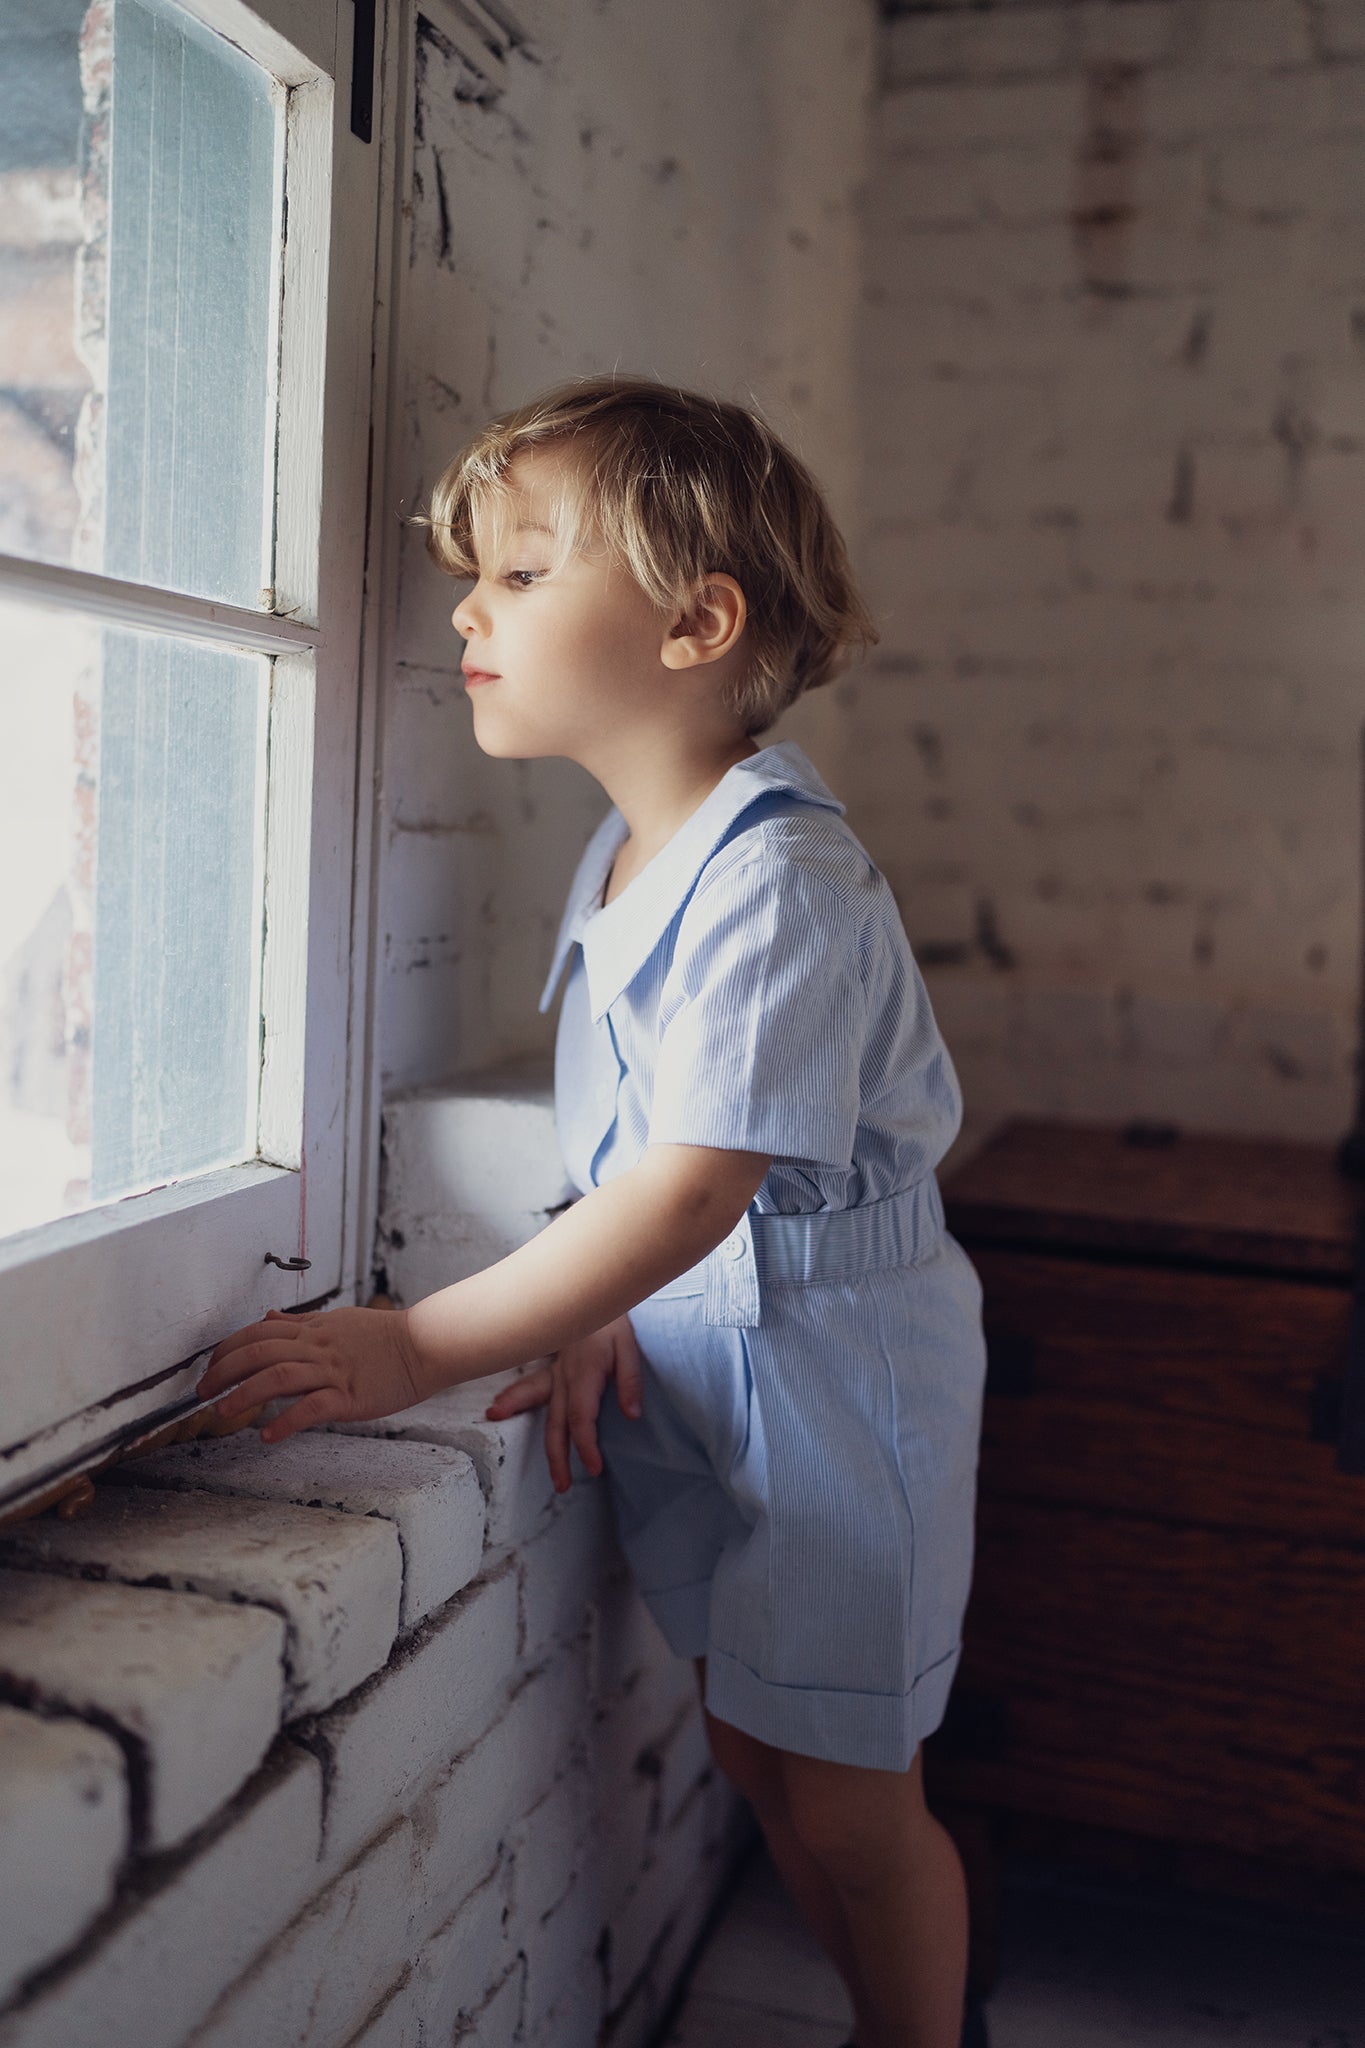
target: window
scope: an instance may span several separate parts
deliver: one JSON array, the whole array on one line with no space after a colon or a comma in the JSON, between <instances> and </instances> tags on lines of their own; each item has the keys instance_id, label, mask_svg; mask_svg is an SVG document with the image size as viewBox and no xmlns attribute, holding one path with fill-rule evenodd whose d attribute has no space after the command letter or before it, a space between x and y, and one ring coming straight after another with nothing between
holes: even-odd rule
<instances>
[{"instance_id":1,"label":"window","mask_svg":"<svg viewBox=\"0 0 1365 2048\"><path fill-rule=\"evenodd\" d=\"M0 1483L7 1485L192 1388L202 1347L273 1305L328 1298L344 1286L359 1228L355 1172L347 1214L349 968L378 154L354 115L353 0L53 0L0 18L0 859L0 1316L5 1331Z\"/></svg>"}]
</instances>

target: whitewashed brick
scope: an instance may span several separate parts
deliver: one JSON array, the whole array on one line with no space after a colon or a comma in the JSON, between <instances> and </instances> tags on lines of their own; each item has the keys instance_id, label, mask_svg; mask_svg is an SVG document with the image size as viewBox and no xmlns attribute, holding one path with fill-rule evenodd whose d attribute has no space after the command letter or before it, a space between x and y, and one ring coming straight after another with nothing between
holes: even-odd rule
<instances>
[{"instance_id":1,"label":"whitewashed brick","mask_svg":"<svg viewBox=\"0 0 1365 2048\"><path fill-rule=\"evenodd\" d=\"M151 1588L92 1584L32 1571L0 1571L0 1680L10 1698L94 1719L124 1735L132 1758L134 1824L154 1849L178 1844L221 1806L258 1765L279 1727L284 1629L278 1616L265 1610Z\"/></svg>"},{"instance_id":2,"label":"whitewashed brick","mask_svg":"<svg viewBox=\"0 0 1365 2048\"><path fill-rule=\"evenodd\" d=\"M651 1746L660 1759L659 1792L661 1824L670 1825L697 1785L717 1768L711 1754L704 1719L699 1702L691 1701L680 1711L664 1737L656 1740Z\"/></svg>"},{"instance_id":3,"label":"whitewashed brick","mask_svg":"<svg viewBox=\"0 0 1365 2048\"><path fill-rule=\"evenodd\" d=\"M595 1598L604 1591L609 1575L621 1566L605 1479L576 1479L569 1493L557 1498L557 1511L537 1538L523 1546L519 1554L520 1584L521 1654L528 1664L538 1663L554 1645L580 1634Z\"/></svg>"},{"instance_id":4,"label":"whitewashed brick","mask_svg":"<svg viewBox=\"0 0 1365 2048\"><path fill-rule=\"evenodd\" d=\"M501 1861L483 1883L461 1903L453 1915L422 1942L415 1973L425 2005L425 2040L442 2043L464 2039L481 2026L495 2038L514 2007L520 2016L521 1982L514 1943L508 1938L508 1867ZM501 1991L503 2001L490 2009L491 2000Z\"/></svg>"},{"instance_id":5,"label":"whitewashed brick","mask_svg":"<svg viewBox=\"0 0 1365 2048\"><path fill-rule=\"evenodd\" d=\"M953 155L936 154L901 157L891 167L879 193L874 219L891 231L906 228L948 230L965 230L976 226L985 216L985 187L980 160Z\"/></svg>"},{"instance_id":6,"label":"whitewashed brick","mask_svg":"<svg viewBox=\"0 0 1365 2048\"><path fill-rule=\"evenodd\" d=\"M1080 273L1075 238L1060 221L1029 222L1019 225L989 221L965 230L948 231L897 222L887 238L882 270L889 290L909 299L958 292L973 296L998 293L1012 299L1034 292L1051 293L1077 289Z\"/></svg>"},{"instance_id":7,"label":"whitewashed brick","mask_svg":"<svg viewBox=\"0 0 1365 2048\"><path fill-rule=\"evenodd\" d=\"M524 1963L519 1959L505 1978L463 2022L455 2038L461 2048L510 2048L519 2035L524 1983Z\"/></svg>"},{"instance_id":8,"label":"whitewashed brick","mask_svg":"<svg viewBox=\"0 0 1365 2048\"><path fill-rule=\"evenodd\" d=\"M603 2012L603 1998L600 1967L591 1960L581 1966L570 1983L564 1987L558 2002L536 2030L522 2035L528 2048L598 2048Z\"/></svg>"},{"instance_id":9,"label":"whitewashed brick","mask_svg":"<svg viewBox=\"0 0 1365 2048\"><path fill-rule=\"evenodd\" d=\"M1085 103L1081 78L1070 77L991 84L955 85L947 91L933 87L893 89L886 94L881 111L881 136L888 150L945 148L963 150L984 145L993 148L1021 140L1043 140L1079 133L1083 126Z\"/></svg>"},{"instance_id":10,"label":"whitewashed brick","mask_svg":"<svg viewBox=\"0 0 1365 2048\"><path fill-rule=\"evenodd\" d=\"M150 1583L199 1593L224 1602L253 1601L284 1615L286 1633L286 1715L322 1708L346 1694L383 1664L398 1627L403 1565L396 1530L387 1522L327 1510L207 1494L155 1494L150 1488L102 1487L87 1512L70 1522L43 1516L0 1531L0 1560L98 1573L126 1584Z\"/></svg>"},{"instance_id":11,"label":"whitewashed brick","mask_svg":"<svg viewBox=\"0 0 1365 2048\"><path fill-rule=\"evenodd\" d=\"M485 1521L483 1496L471 1461L463 1451L420 1442L305 1430L277 1444L264 1444L254 1432L167 1446L114 1467L106 1477L129 1484L265 1498L387 1520L395 1525L401 1549L403 1574L401 1625L407 1631L475 1577L482 1561Z\"/></svg>"},{"instance_id":12,"label":"whitewashed brick","mask_svg":"<svg viewBox=\"0 0 1365 2048\"><path fill-rule=\"evenodd\" d=\"M1014 78L1042 78L1064 71L1076 54L1076 8L1054 4L977 14L903 14L886 25L884 33L884 74L889 89Z\"/></svg>"},{"instance_id":13,"label":"whitewashed brick","mask_svg":"<svg viewBox=\"0 0 1365 2048\"><path fill-rule=\"evenodd\" d=\"M609 2010L624 2002L637 1982L647 1974L653 1977L657 2011L661 2012L672 1989L672 1984L702 1926L723 1873L727 1844L717 1836L706 1797L698 1789L667 1828L656 1838L654 1854L612 1916L608 1961Z\"/></svg>"},{"instance_id":14,"label":"whitewashed brick","mask_svg":"<svg viewBox=\"0 0 1365 2048\"><path fill-rule=\"evenodd\" d=\"M324 1762L328 1787L324 1858L329 1872L345 1862L397 1812L406 1812L427 1782L482 1734L504 1695L515 1658L516 1584L512 1570L475 1582L397 1646L389 1666L332 1711L301 1723L296 1732Z\"/></svg>"},{"instance_id":15,"label":"whitewashed brick","mask_svg":"<svg viewBox=\"0 0 1365 2048\"><path fill-rule=\"evenodd\" d=\"M193 1848L145 1866L134 1889L122 1896L88 1948L82 1948L26 2002L0 2018L0 2048L124 2048L177 2048L253 1956L285 1926L317 1887L322 1798L321 1773L315 1760L281 1741L235 1804L196 1841Z\"/></svg>"},{"instance_id":16,"label":"whitewashed brick","mask_svg":"<svg viewBox=\"0 0 1365 2048\"><path fill-rule=\"evenodd\" d=\"M735 1853L707 1850L705 1860L691 1887L680 1894L674 1912L665 1920L652 1947L634 1999L627 2004L627 2012L637 2017L634 2032L624 2025L619 2028L624 2048L648 2048L672 2003L689 1965L696 1960L696 1951L711 1912L717 1888L724 1882L725 1873L739 1860Z\"/></svg>"},{"instance_id":17,"label":"whitewashed brick","mask_svg":"<svg viewBox=\"0 0 1365 2048\"><path fill-rule=\"evenodd\" d=\"M416 1799L411 1809L419 1862L418 1883L431 1913L440 1914L474 1890L496 1865L511 1827L508 1808L514 1799L503 1764L510 1745L502 1732L506 1722L501 1717L478 1742L438 1775Z\"/></svg>"},{"instance_id":18,"label":"whitewashed brick","mask_svg":"<svg viewBox=\"0 0 1365 2048\"><path fill-rule=\"evenodd\" d=\"M1208 68L1178 61L1160 76L1159 86L1143 95L1140 119L1144 147L1159 147L1172 142L1240 134L1249 137L1292 131L1306 138L1359 126L1361 114L1358 76L1352 66L1305 66L1301 68L1222 68L1214 82ZM1130 118L1127 127L1136 142L1138 128Z\"/></svg>"},{"instance_id":19,"label":"whitewashed brick","mask_svg":"<svg viewBox=\"0 0 1365 2048\"><path fill-rule=\"evenodd\" d=\"M385 1199L379 1223L390 1284L398 1299L408 1304L480 1270L523 1245L547 1225L549 1211L569 1194L554 1128L553 1093L543 1068L515 1064L493 1075L468 1077L456 1090L388 1098L384 1105ZM415 914L405 899L405 918Z\"/></svg>"},{"instance_id":20,"label":"whitewashed brick","mask_svg":"<svg viewBox=\"0 0 1365 2048\"><path fill-rule=\"evenodd\" d=\"M1111 1034L1124 1054L1153 1067L1208 1062L1226 1052L1229 1024L1219 1005L1157 997L1125 989L1122 1000L1115 1006Z\"/></svg>"},{"instance_id":21,"label":"whitewashed brick","mask_svg":"<svg viewBox=\"0 0 1365 2048\"><path fill-rule=\"evenodd\" d=\"M1324 368L1313 403L1312 416L1318 433L1327 447L1323 459L1335 472L1344 473L1355 496L1361 493L1361 466L1357 458L1365 442L1365 362L1348 366Z\"/></svg>"},{"instance_id":22,"label":"whitewashed brick","mask_svg":"<svg viewBox=\"0 0 1365 2048\"><path fill-rule=\"evenodd\" d=\"M448 743L452 725L462 714L460 703L463 689L457 645L452 636L447 666L398 664L389 695L386 743L404 763L403 776L391 794L391 817L395 829L431 831L443 829L468 834L485 835L495 830L495 820L471 799L466 788L466 763Z\"/></svg>"},{"instance_id":23,"label":"whitewashed brick","mask_svg":"<svg viewBox=\"0 0 1365 2048\"><path fill-rule=\"evenodd\" d=\"M1081 1061L1108 1058L1116 1051L1114 1019L1106 990L1075 989L1041 986L1021 989L1013 1021L1014 1041L1020 1061L1031 1063Z\"/></svg>"},{"instance_id":24,"label":"whitewashed brick","mask_svg":"<svg viewBox=\"0 0 1365 2048\"><path fill-rule=\"evenodd\" d=\"M377 1002L387 1018L381 1079L386 1086L397 1077L406 1080L440 1070L449 1058L451 1017L458 1014L466 986L465 952L459 925L450 939L438 944L401 936L404 926L398 906L403 902L398 878L390 877L386 885L387 935ZM432 1290L439 1281L403 1293L405 1303ZM454 840L446 852L447 865L453 867Z\"/></svg>"},{"instance_id":25,"label":"whitewashed brick","mask_svg":"<svg viewBox=\"0 0 1365 2048\"><path fill-rule=\"evenodd\" d=\"M675 1658L624 1565L610 1575L597 1593L593 1686L595 1696L603 1705L646 1672L666 1690L673 1704L687 1696L689 1687L696 1688L691 1660Z\"/></svg>"},{"instance_id":26,"label":"whitewashed brick","mask_svg":"<svg viewBox=\"0 0 1365 2048\"><path fill-rule=\"evenodd\" d=\"M1229 139L1218 146L1212 175L1221 205L1230 212L1271 218L1307 212L1334 221L1359 223L1365 213L1365 166L1362 162L1361 134L1301 139L1285 133L1244 140ZM1361 125L1365 129L1365 105Z\"/></svg>"},{"instance_id":27,"label":"whitewashed brick","mask_svg":"<svg viewBox=\"0 0 1365 2048\"><path fill-rule=\"evenodd\" d=\"M420 1889L429 1914L444 1915L486 1876L504 1844L509 1844L524 1813L544 1798L560 1773L572 1768L572 1750L586 1713L582 1652L566 1651L550 1666L525 1678L486 1733L431 1783L412 1809L418 1847Z\"/></svg>"},{"instance_id":28,"label":"whitewashed brick","mask_svg":"<svg viewBox=\"0 0 1365 2048\"><path fill-rule=\"evenodd\" d=\"M378 2010L368 2017L346 2043L344 2048L424 2048L424 2004L420 1986L414 1985L413 1974L410 1970L400 1982L391 1988Z\"/></svg>"},{"instance_id":29,"label":"whitewashed brick","mask_svg":"<svg viewBox=\"0 0 1365 2048\"><path fill-rule=\"evenodd\" d=\"M531 1924L518 1926L517 1936L526 1959L526 1982L522 2028L534 2040L551 2014L564 2007L586 1963L592 1962L606 1923L600 1887L590 1864L571 1886L561 1901L549 1912ZM600 2017L603 1998L603 1977L599 1968L591 1996Z\"/></svg>"},{"instance_id":30,"label":"whitewashed brick","mask_svg":"<svg viewBox=\"0 0 1365 2048\"><path fill-rule=\"evenodd\" d=\"M639 1761L649 1753L631 1726L629 1701L604 1719L619 1731L609 1736L602 1734L602 1723L594 1732L594 1845L603 1869L611 1875L606 1898L609 1910L646 1860L657 1824L659 1800L657 1774Z\"/></svg>"},{"instance_id":31,"label":"whitewashed brick","mask_svg":"<svg viewBox=\"0 0 1365 2048\"><path fill-rule=\"evenodd\" d=\"M891 90L918 85L955 85L972 80L1001 80L1058 73L1075 59L1077 48L1076 15L1080 10L1054 3L1016 10L901 16L890 20L884 27L884 81Z\"/></svg>"},{"instance_id":32,"label":"whitewashed brick","mask_svg":"<svg viewBox=\"0 0 1365 2048\"><path fill-rule=\"evenodd\" d=\"M1233 1008L1228 1018L1227 1047L1230 1059L1245 1061L1254 1073L1292 1083L1335 1078L1349 1060L1353 1034L1332 1011L1288 1010L1250 1004Z\"/></svg>"},{"instance_id":33,"label":"whitewashed brick","mask_svg":"<svg viewBox=\"0 0 1365 2048\"><path fill-rule=\"evenodd\" d=\"M7 1902L0 1918L0 2001L9 1999L22 1979L72 1942L112 1897L115 1873L128 1848L129 1802L123 1752L109 1736L72 1718L47 1719L0 1704L0 1896Z\"/></svg>"},{"instance_id":34,"label":"whitewashed brick","mask_svg":"<svg viewBox=\"0 0 1365 2048\"><path fill-rule=\"evenodd\" d=\"M1176 0L1124 0L1124 5L1084 6L1076 10L1081 62L1088 71L1098 66L1119 64L1143 67L1169 62L1176 56L1179 21Z\"/></svg>"},{"instance_id":35,"label":"whitewashed brick","mask_svg":"<svg viewBox=\"0 0 1365 2048\"><path fill-rule=\"evenodd\" d=\"M375 1987L384 1983L396 1959L407 1955L413 1902L411 1824L400 1818L309 1904L241 1977L218 2000L204 2022L188 2037L186 2048L241 2048L244 2043L261 2044L261 2048L332 2048L354 2031L375 2005Z\"/></svg>"},{"instance_id":36,"label":"whitewashed brick","mask_svg":"<svg viewBox=\"0 0 1365 2048\"><path fill-rule=\"evenodd\" d=\"M529 1540L548 1520L556 1501L544 1450L544 1411L532 1411L495 1422L486 1419L485 1411L498 1389L516 1374L502 1374L448 1389L429 1400L375 1421L333 1425L339 1433L404 1439L457 1448L470 1456L484 1496L486 1513L485 1562L505 1555L510 1549Z\"/></svg>"},{"instance_id":37,"label":"whitewashed brick","mask_svg":"<svg viewBox=\"0 0 1365 2048\"><path fill-rule=\"evenodd\" d=\"M1340 59L1365 59L1365 11L1359 6L1359 0L1316 0L1308 21L1308 30L1317 54L1322 57Z\"/></svg>"},{"instance_id":38,"label":"whitewashed brick","mask_svg":"<svg viewBox=\"0 0 1365 2048\"><path fill-rule=\"evenodd\" d=\"M347 2043L345 2048L423 2048L456 2042L476 2048L511 2048L520 2021L524 1964L513 1952L506 1932L505 1871L499 1865L463 1903L446 1925L415 1948L414 1958Z\"/></svg>"},{"instance_id":39,"label":"whitewashed brick","mask_svg":"<svg viewBox=\"0 0 1365 2048\"><path fill-rule=\"evenodd\" d=\"M592 1823L591 1789L584 1764L576 1759L543 1797L508 1833L508 1847L512 1862L511 1922L518 1939L523 1929L538 1922L555 1909L568 1890L581 1863L592 1860L600 1853Z\"/></svg>"},{"instance_id":40,"label":"whitewashed brick","mask_svg":"<svg viewBox=\"0 0 1365 2048\"><path fill-rule=\"evenodd\" d=\"M1236 70L1310 63L1313 53L1309 29L1310 10L1298 4L1298 0L1257 0L1249 7L1244 0L1201 0L1198 7L1187 12L1191 34L1181 57L1191 65Z\"/></svg>"},{"instance_id":41,"label":"whitewashed brick","mask_svg":"<svg viewBox=\"0 0 1365 2048\"><path fill-rule=\"evenodd\" d=\"M691 1662L672 1658L665 1645L658 1661L636 1673L633 1683L616 1699L598 1709L590 1736L595 1806L594 1837L599 1846L602 1867L612 1875L608 1903L613 1907L649 1854L660 1824L665 1766L663 1745L683 1714L701 1715Z\"/></svg>"},{"instance_id":42,"label":"whitewashed brick","mask_svg":"<svg viewBox=\"0 0 1365 2048\"><path fill-rule=\"evenodd\" d=\"M1053 144L1024 145L971 160L969 174L981 216L1007 230L1068 226L1079 201L1073 152ZM906 219L899 204L898 194L887 193L898 223ZM936 159L950 164L961 159ZM1148 167L1143 165L1141 175L1148 176Z\"/></svg>"}]
</instances>

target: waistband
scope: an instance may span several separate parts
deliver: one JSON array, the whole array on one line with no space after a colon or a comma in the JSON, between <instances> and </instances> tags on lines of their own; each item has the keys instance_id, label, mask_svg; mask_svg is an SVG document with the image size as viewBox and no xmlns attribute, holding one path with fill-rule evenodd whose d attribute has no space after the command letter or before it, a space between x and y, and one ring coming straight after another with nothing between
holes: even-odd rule
<instances>
[{"instance_id":1,"label":"waistband","mask_svg":"<svg viewBox=\"0 0 1365 2048\"><path fill-rule=\"evenodd\" d=\"M747 1210L730 1235L699 1262L657 1290L650 1300L705 1295L705 1321L753 1328L760 1319L761 1290L768 1285L805 1285L850 1278L866 1271L915 1262L933 1248L945 1229L942 1196L932 1171L911 1186L879 1201L844 1210L797 1214L762 1214Z\"/></svg>"}]
</instances>

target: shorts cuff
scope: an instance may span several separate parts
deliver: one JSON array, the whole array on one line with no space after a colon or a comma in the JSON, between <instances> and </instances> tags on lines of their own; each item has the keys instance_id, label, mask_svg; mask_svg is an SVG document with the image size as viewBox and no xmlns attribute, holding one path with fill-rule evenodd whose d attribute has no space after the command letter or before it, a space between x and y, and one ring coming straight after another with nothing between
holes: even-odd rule
<instances>
[{"instance_id":1,"label":"shorts cuff","mask_svg":"<svg viewBox=\"0 0 1365 2048\"><path fill-rule=\"evenodd\" d=\"M961 1643L919 1676L908 1695L893 1695L797 1687L771 1683L727 1653L715 1650L708 1652L705 1704L714 1715L771 1746L831 1761L893 1771L909 1770L920 1742L941 1724L961 1654Z\"/></svg>"},{"instance_id":2,"label":"shorts cuff","mask_svg":"<svg viewBox=\"0 0 1365 2048\"><path fill-rule=\"evenodd\" d=\"M711 1591L710 1578L690 1584L658 1591L641 1590L641 1597L673 1653L678 1656L697 1657L708 1655L707 1639Z\"/></svg>"}]
</instances>

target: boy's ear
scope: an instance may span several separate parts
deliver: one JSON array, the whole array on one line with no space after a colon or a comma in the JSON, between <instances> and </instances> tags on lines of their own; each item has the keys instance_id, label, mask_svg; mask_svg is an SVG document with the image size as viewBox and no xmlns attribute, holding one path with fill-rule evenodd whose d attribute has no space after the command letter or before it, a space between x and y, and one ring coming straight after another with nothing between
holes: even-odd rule
<instances>
[{"instance_id":1,"label":"boy's ear","mask_svg":"<svg viewBox=\"0 0 1365 2048\"><path fill-rule=\"evenodd\" d=\"M672 624L661 646L661 660L668 668L683 669L719 659L735 645L743 632L747 616L747 605L742 589L733 577L718 573L694 585L690 607Z\"/></svg>"}]
</instances>

